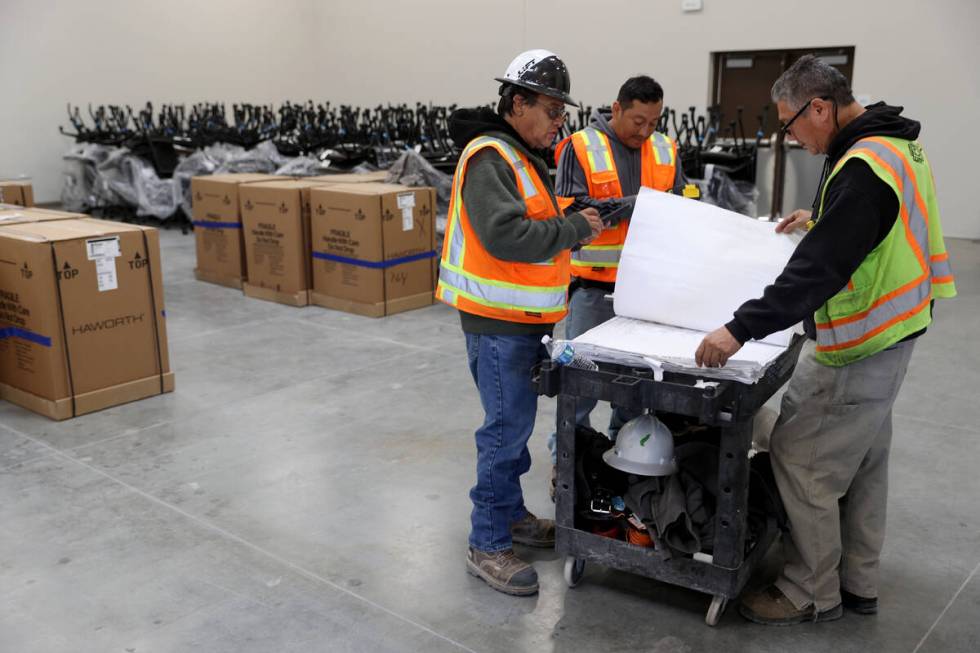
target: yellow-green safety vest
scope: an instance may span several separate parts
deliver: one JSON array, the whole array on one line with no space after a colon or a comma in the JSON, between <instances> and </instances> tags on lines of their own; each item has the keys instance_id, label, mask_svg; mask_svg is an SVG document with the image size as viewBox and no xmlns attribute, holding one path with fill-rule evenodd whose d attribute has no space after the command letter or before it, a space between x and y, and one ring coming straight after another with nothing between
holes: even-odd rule
<instances>
[{"instance_id":1,"label":"yellow-green safety vest","mask_svg":"<svg viewBox=\"0 0 980 653\"><path fill-rule=\"evenodd\" d=\"M915 141L891 137L874 136L857 141L834 166L821 191L820 212L813 228L818 230L827 190L838 172L850 159L859 159L867 163L875 174L895 191L899 204L899 214L891 230L881 243L870 252L854 273L848 284L815 312L817 342L816 361L829 366L843 366L874 355L929 325L931 321L931 301L935 298L948 298L956 295L954 279L943 238L933 178L929 164L922 147Z\"/></svg>"}]
</instances>

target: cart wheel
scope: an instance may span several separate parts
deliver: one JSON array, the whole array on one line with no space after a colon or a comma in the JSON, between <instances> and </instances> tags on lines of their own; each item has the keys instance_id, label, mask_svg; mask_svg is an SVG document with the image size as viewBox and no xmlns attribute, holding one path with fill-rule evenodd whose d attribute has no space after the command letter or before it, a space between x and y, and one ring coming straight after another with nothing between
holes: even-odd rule
<instances>
[{"instance_id":1,"label":"cart wheel","mask_svg":"<svg viewBox=\"0 0 980 653\"><path fill-rule=\"evenodd\" d=\"M710 626L716 626L718 623L727 605L728 599L721 595L717 595L713 597L705 618L705 623Z\"/></svg>"},{"instance_id":2,"label":"cart wheel","mask_svg":"<svg viewBox=\"0 0 980 653\"><path fill-rule=\"evenodd\" d=\"M564 578L569 588L575 588L579 583L584 573L585 564L585 560L577 559L569 555L566 559L564 569Z\"/></svg>"}]
</instances>

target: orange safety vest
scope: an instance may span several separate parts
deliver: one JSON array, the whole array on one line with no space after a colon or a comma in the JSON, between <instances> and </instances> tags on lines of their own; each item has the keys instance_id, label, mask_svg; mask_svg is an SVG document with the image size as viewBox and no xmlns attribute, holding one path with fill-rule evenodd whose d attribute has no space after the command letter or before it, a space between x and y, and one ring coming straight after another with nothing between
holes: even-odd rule
<instances>
[{"instance_id":1,"label":"orange safety vest","mask_svg":"<svg viewBox=\"0 0 980 653\"><path fill-rule=\"evenodd\" d=\"M588 127L573 134L556 147L556 161L569 141L572 145L578 161L586 175L589 195L596 199L622 198L623 194L608 136L594 127ZM604 230L596 240L572 253L572 274L581 278L615 283L618 266L628 229L628 220L624 220L614 227ZM669 136L659 132L655 132L641 147L641 185L663 191L671 191L675 181L677 156L677 146ZM566 208L572 203L573 198L559 198L559 204Z\"/></svg>"},{"instance_id":2,"label":"orange safety vest","mask_svg":"<svg viewBox=\"0 0 980 653\"><path fill-rule=\"evenodd\" d=\"M511 166L524 202L526 220L563 219L544 182L526 156L502 139L484 135L472 140L462 152L454 176L436 295L437 299L464 312L495 319L523 323L557 323L567 313L567 288L570 281L570 256L568 250L564 250L551 259L534 263L507 261L492 256L477 237L462 199L462 190L469 160L476 153L485 148L493 148Z\"/></svg>"}]
</instances>

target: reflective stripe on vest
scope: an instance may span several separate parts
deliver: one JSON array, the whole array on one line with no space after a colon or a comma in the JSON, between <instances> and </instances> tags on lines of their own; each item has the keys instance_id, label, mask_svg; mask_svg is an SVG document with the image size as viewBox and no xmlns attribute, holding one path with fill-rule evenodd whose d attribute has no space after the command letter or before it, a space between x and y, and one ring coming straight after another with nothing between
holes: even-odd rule
<instances>
[{"instance_id":1,"label":"reflective stripe on vest","mask_svg":"<svg viewBox=\"0 0 980 653\"><path fill-rule=\"evenodd\" d=\"M462 184L457 184L455 178L452 189L454 204L457 208L456 215L450 216L447 225L446 239L449 240L448 261L453 267L462 265L465 246L463 231L458 219L458 208L462 203ZM492 139L488 137L478 137L469 143L460 155L460 161L468 158L473 151L481 147L490 145Z\"/></svg>"},{"instance_id":2,"label":"reflective stripe on vest","mask_svg":"<svg viewBox=\"0 0 980 653\"><path fill-rule=\"evenodd\" d=\"M604 172L614 170L615 166L611 150L608 145L607 137L597 130L591 127L587 127L581 131L586 147L587 157L591 171L596 172Z\"/></svg>"},{"instance_id":3,"label":"reflective stripe on vest","mask_svg":"<svg viewBox=\"0 0 980 653\"><path fill-rule=\"evenodd\" d=\"M609 137L593 127L587 127L581 131L585 145L590 167L592 172L604 172L617 169L609 143ZM660 132L654 132L650 137L650 143L653 147L653 160L658 165L672 166L676 164L676 158L674 150L674 144L667 135Z\"/></svg>"},{"instance_id":4,"label":"reflective stripe on vest","mask_svg":"<svg viewBox=\"0 0 980 653\"><path fill-rule=\"evenodd\" d=\"M896 341L907 335L898 327L907 320L918 319L917 325L929 320L920 316L933 298L932 281L952 284L952 274L946 251L930 253L930 217L913 169L896 146L883 138L873 137L858 141L836 165L822 192L822 198L832 178L850 158L857 157L872 161L890 177L899 196L899 216L903 238L901 243L894 240L898 235L894 228L880 245L890 249L879 256L887 256L891 265L916 265L920 272L909 274L909 281L875 299L867 309L839 317L831 317L829 306L845 293L853 291L851 283L821 308L817 315L817 361L835 364L845 364L877 352L858 349L862 344L894 327L899 329L892 339ZM902 264L903 242L914 257L915 263L906 255ZM830 359L831 352L852 352ZM899 271L898 280L904 276ZM827 321L819 322L821 316Z\"/></svg>"},{"instance_id":5,"label":"reflective stripe on vest","mask_svg":"<svg viewBox=\"0 0 980 653\"><path fill-rule=\"evenodd\" d=\"M675 165L675 152L671 141L668 136L660 132L654 132L651 137L656 163L659 165Z\"/></svg>"},{"instance_id":6,"label":"reflective stripe on vest","mask_svg":"<svg viewBox=\"0 0 980 653\"><path fill-rule=\"evenodd\" d=\"M455 292L475 302L500 308L511 308L524 311L539 312L564 311L567 287L533 288L484 279L462 270L456 270L443 266L440 271L440 281L445 283Z\"/></svg>"},{"instance_id":7,"label":"reflective stripe on vest","mask_svg":"<svg viewBox=\"0 0 980 653\"><path fill-rule=\"evenodd\" d=\"M460 155L460 165L453 181L452 209L447 226L445 252L441 261L437 295L445 303L456 306L460 297L482 306L509 311L543 314L562 313L566 310L567 283L551 286L528 286L480 276L464 268L466 257L466 239L462 225L462 190L463 182L460 172L465 170L465 163L479 148L492 147L504 158L514 171L522 197L526 203L540 194L527 164L511 145L502 140L483 135L471 141ZM554 258L546 261L527 264L537 267L555 267L559 264Z\"/></svg>"},{"instance_id":8,"label":"reflective stripe on vest","mask_svg":"<svg viewBox=\"0 0 980 653\"><path fill-rule=\"evenodd\" d=\"M572 252L572 265L580 265L590 267L599 267L616 266L620 260L623 248L623 245L600 245L598 246L588 246Z\"/></svg>"},{"instance_id":9,"label":"reflective stripe on vest","mask_svg":"<svg viewBox=\"0 0 980 653\"><path fill-rule=\"evenodd\" d=\"M835 351L859 344L882 332L902 320L917 313L927 307L932 298L929 278L923 278L882 298L870 309L847 318L835 319L830 323L817 326L817 342L821 349L827 351Z\"/></svg>"},{"instance_id":10,"label":"reflective stripe on vest","mask_svg":"<svg viewBox=\"0 0 980 653\"><path fill-rule=\"evenodd\" d=\"M930 263L932 274L932 279L933 283L949 283L954 280L951 266L948 259L948 253L944 252L941 254L934 255L930 257Z\"/></svg>"},{"instance_id":11,"label":"reflective stripe on vest","mask_svg":"<svg viewBox=\"0 0 980 653\"><path fill-rule=\"evenodd\" d=\"M591 127L587 127L581 131L582 137L585 142L588 161L592 172L603 172L615 170L613 155L608 142L608 136ZM675 166L675 151L671 139L666 135L660 132L654 132L650 137L655 163L659 165Z\"/></svg>"},{"instance_id":12,"label":"reflective stripe on vest","mask_svg":"<svg viewBox=\"0 0 980 653\"><path fill-rule=\"evenodd\" d=\"M907 224L911 229L919 248L918 253L924 270L927 268L925 255L930 253L929 217L927 208L913 173L903 155L887 140L872 138L860 140L860 147L854 151L858 152L864 150L881 165L887 168L902 192L903 197L902 204L909 207ZM947 251L929 255L928 266L932 279L932 283L953 283L953 275Z\"/></svg>"}]
</instances>

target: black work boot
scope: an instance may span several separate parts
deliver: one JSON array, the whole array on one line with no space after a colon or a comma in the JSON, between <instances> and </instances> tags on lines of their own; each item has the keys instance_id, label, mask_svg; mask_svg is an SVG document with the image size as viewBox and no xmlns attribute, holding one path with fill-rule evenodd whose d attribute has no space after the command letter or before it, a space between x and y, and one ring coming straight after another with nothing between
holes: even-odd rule
<instances>
[{"instance_id":1,"label":"black work boot","mask_svg":"<svg viewBox=\"0 0 980 653\"><path fill-rule=\"evenodd\" d=\"M553 548L555 544L555 524L553 520L545 519L539 519L529 512L526 517L519 521L512 523L510 527L512 541L523 545L542 548Z\"/></svg>"},{"instance_id":2,"label":"black work boot","mask_svg":"<svg viewBox=\"0 0 980 653\"><path fill-rule=\"evenodd\" d=\"M518 558L511 549L488 553L469 548L467 556L467 571L472 575L482 579L492 588L503 593L518 596L529 596L537 593L539 588L537 574L532 566Z\"/></svg>"},{"instance_id":3,"label":"black work boot","mask_svg":"<svg viewBox=\"0 0 980 653\"><path fill-rule=\"evenodd\" d=\"M851 593L841 589L842 606L858 614L869 615L877 614L878 610L878 601L876 597L870 598L865 598Z\"/></svg>"}]
</instances>

